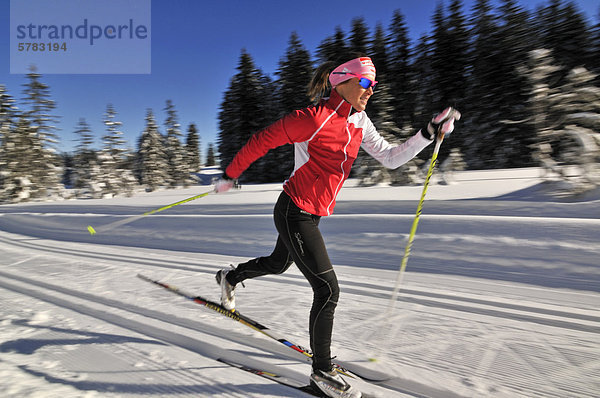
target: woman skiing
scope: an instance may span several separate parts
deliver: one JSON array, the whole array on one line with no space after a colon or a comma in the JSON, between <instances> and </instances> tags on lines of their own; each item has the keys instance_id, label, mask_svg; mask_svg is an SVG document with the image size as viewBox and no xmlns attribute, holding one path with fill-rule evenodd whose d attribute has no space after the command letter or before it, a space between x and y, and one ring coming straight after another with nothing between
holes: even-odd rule
<instances>
[{"instance_id":1,"label":"woman skiing","mask_svg":"<svg viewBox=\"0 0 600 398\"><path fill-rule=\"evenodd\" d=\"M397 168L414 157L435 139L440 130L449 135L454 127L455 111L449 107L429 122L427 126L401 145L390 144L381 137L364 111L375 86L376 69L370 58L356 54L341 64L328 62L317 68L309 86L308 94L317 104L291 113L254 135L236 155L214 187L217 194L232 189L234 182L252 163L272 149L285 144L294 144L295 164L293 172L283 185L283 190L274 208L274 223L279 234L273 251L269 256L257 258L238 265L235 269L224 269L217 272L216 278L221 288L221 304L232 311L235 306L234 287L246 279L267 275L284 273L293 261L309 282L314 293L309 322L310 345L313 355L311 384L330 397L360 397L361 393L348 384L333 368L330 348L334 316L339 294L338 282L318 226L321 217L332 215L337 196L351 169L360 147L388 168ZM329 89L330 97L323 98Z\"/></svg>"}]
</instances>

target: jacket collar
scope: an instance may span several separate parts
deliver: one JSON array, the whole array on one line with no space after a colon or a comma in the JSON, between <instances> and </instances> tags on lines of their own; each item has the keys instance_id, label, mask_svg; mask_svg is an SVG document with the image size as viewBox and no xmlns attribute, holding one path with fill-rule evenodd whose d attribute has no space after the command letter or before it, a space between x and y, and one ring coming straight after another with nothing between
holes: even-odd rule
<instances>
[{"instance_id":1,"label":"jacket collar","mask_svg":"<svg viewBox=\"0 0 600 398\"><path fill-rule=\"evenodd\" d=\"M342 117L347 118L351 115L352 109L353 109L351 104L345 100L339 95L335 89L332 89L329 98L326 103L328 107L329 107L333 110L337 110L337 114Z\"/></svg>"}]
</instances>

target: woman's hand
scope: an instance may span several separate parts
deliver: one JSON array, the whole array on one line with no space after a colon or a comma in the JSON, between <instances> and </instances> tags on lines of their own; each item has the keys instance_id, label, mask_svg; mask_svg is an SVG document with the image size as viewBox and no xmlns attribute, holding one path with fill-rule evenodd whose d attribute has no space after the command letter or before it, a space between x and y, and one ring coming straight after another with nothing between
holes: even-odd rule
<instances>
[{"instance_id":1,"label":"woman's hand","mask_svg":"<svg viewBox=\"0 0 600 398\"><path fill-rule=\"evenodd\" d=\"M236 185L237 181L228 176L225 172L215 184L215 188L214 189L215 193L220 193L228 191Z\"/></svg>"},{"instance_id":2,"label":"woman's hand","mask_svg":"<svg viewBox=\"0 0 600 398\"><path fill-rule=\"evenodd\" d=\"M461 113L457 110L451 107L448 107L443 111L435 116L428 124L426 128L422 129L421 130L422 135L426 138L430 140L436 140L440 136L449 135L453 132L454 128L454 124L455 120L459 120L461 117Z\"/></svg>"}]
</instances>

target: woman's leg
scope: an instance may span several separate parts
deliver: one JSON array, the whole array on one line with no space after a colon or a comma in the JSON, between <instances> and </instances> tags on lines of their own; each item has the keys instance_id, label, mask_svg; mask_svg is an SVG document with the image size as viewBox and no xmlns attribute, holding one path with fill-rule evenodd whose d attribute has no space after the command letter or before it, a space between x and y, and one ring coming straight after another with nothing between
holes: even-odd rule
<instances>
[{"instance_id":1,"label":"woman's leg","mask_svg":"<svg viewBox=\"0 0 600 398\"><path fill-rule=\"evenodd\" d=\"M235 296L234 291L236 284L245 280L269 274L279 274L285 272L289 267L293 261L285 244L279 236L274 249L270 256L256 258L244 263L240 264L233 270L221 270L217 272L216 277L217 282L221 287L221 304L228 309L233 309L235 306Z\"/></svg>"},{"instance_id":2,"label":"woman's leg","mask_svg":"<svg viewBox=\"0 0 600 398\"><path fill-rule=\"evenodd\" d=\"M234 285L245 280L270 274L280 274L286 271L293 261L290 256L287 248L279 236L274 249L270 256L256 258L244 263L238 265L234 272L228 272L226 278L231 285Z\"/></svg>"},{"instance_id":3,"label":"woman's leg","mask_svg":"<svg viewBox=\"0 0 600 398\"><path fill-rule=\"evenodd\" d=\"M277 203L274 214L275 224L279 233L279 238L285 245L290 255L313 289L313 303L311 308L309 328L310 338L310 345L313 352L313 369L329 370L331 366L331 353L330 349L334 315L339 295L338 281L329 258L322 236L318 227L320 217L312 215L299 209L287 195L283 193Z\"/></svg>"},{"instance_id":4,"label":"woman's leg","mask_svg":"<svg viewBox=\"0 0 600 398\"><path fill-rule=\"evenodd\" d=\"M303 211L296 206L286 193L282 193L274 209L274 221L279 234L276 245L270 256L260 257L238 265L235 271L227 272L226 279L233 286L243 280L269 274L279 274L287 271L293 260L310 284L313 290L313 303L311 309L309 323L310 345L313 352L313 369L329 370L331 366L331 353L330 348L334 314L339 295L339 289L336 275L331 264L323 239L318 226L320 218Z\"/></svg>"}]
</instances>

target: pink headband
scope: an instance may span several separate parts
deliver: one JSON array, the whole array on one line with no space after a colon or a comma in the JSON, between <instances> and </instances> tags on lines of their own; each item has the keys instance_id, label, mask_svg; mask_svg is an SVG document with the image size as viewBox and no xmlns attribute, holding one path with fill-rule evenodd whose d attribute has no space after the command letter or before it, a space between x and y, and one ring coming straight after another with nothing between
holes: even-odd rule
<instances>
[{"instance_id":1,"label":"pink headband","mask_svg":"<svg viewBox=\"0 0 600 398\"><path fill-rule=\"evenodd\" d=\"M376 74L376 70L371 58L365 57L361 57L349 61L335 68L328 78L333 88L334 87L354 77L359 76L372 75L373 80Z\"/></svg>"}]
</instances>

